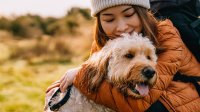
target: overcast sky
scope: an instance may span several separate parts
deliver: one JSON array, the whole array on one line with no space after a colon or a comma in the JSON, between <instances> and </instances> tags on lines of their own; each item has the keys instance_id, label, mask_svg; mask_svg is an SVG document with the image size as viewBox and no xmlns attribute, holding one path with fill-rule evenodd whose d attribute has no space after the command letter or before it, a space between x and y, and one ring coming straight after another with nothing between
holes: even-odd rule
<instances>
[{"instance_id":1,"label":"overcast sky","mask_svg":"<svg viewBox=\"0 0 200 112\"><path fill-rule=\"evenodd\" d=\"M37 14L45 17L48 16L60 17L66 14L67 10L71 8L73 6L81 7L85 8L89 8L89 0L0 0L0 15L10 16L11 15L21 15L29 13L33 14Z\"/></svg>"}]
</instances>

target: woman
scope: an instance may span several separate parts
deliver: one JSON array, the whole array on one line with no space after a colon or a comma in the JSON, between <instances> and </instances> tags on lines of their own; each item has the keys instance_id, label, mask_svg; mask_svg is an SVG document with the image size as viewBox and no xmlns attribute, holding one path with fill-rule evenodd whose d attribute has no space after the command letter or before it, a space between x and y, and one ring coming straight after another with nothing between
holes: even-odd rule
<instances>
[{"instance_id":1,"label":"woman","mask_svg":"<svg viewBox=\"0 0 200 112\"><path fill-rule=\"evenodd\" d=\"M153 16L148 10L150 7L149 0L91 0L92 7L91 10L92 16L96 17L96 30L95 41L92 47L92 53L97 51L101 49L109 39L114 39L118 37L123 33L132 33L133 31L137 32L149 37L160 52L158 52L158 60L156 69L157 69L158 78L156 84L150 91L148 95L141 99L134 99L131 97L126 97L121 94L117 89L107 82L103 81L97 92L88 92L87 80L80 84L84 78L84 74L76 74L81 68L77 68L68 71L66 75L59 81L48 88L47 95L51 93L51 89L57 86L60 86L61 90L65 91L68 85L72 83L85 95L96 102L102 104L115 110L119 112L139 112L146 111L154 102L158 101L154 107L163 107L160 109L165 109L167 110L151 109L151 108L147 111L172 111L189 112L200 111L200 99L198 94L193 84L174 81L173 80L174 75L178 72L192 76L200 76L200 65L194 57L188 50L185 46L180 38L179 33L169 20L161 21L157 21ZM74 76L75 80L73 82ZM83 86L81 85L86 84Z\"/></svg>"}]
</instances>

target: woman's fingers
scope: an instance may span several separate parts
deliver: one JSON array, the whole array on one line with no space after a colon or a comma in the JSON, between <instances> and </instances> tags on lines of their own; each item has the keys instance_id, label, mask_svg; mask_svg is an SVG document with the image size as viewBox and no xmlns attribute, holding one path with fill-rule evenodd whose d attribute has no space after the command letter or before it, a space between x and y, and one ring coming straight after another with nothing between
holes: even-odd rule
<instances>
[{"instance_id":1,"label":"woman's fingers","mask_svg":"<svg viewBox=\"0 0 200 112\"><path fill-rule=\"evenodd\" d=\"M63 88L65 83L65 79L63 79L60 85L60 89L63 94L64 90Z\"/></svg>"},{"instance_id":2,"label":"woman's fingers","mask_svg":"<svg viewBox=\"0 0 200 112\"><path fill-rule=\"evenodd\" d=\"M51 89L46 93L46 97L52 96L52 95L55 91L55 89Z\"/></svg>"},{"instance_id":3,"label":"woman's fingers","mask_svg":"<svg viewBox=\"0 0 200 112\"><path fill-rule=\"evenodd\" d=\"M69 86L68 82L65 82L65 83L62 88L61 91L62 93L66 92L68 86Z\"/></svg>"},{"instance_id":4,"label":"woman's fingers","mask_svg":"<svg viewBox=\"0 0 200 112\"><path fill-rule=\"evenodd\" d=\"M60 86L60 82L57 82L51 85L47 88L46 93L47 93L51 90L56 87L59 87Z\"/></svg>"},{"instance_id":5,"label":"woman's fingers","mask_svg":"<svg viewBox=\"0 0 200 112\"><path fill-rule=\"evenodd\" d=\"M77 74L78 70L79 72L80 67L77 68L68 70L65 74L61 79L60 81L61 83L60 84L60 88L61 92L66 92L66 91L68 87L68 86L72 84L74 79Z\"/></svg>"},{"instance_id":6,"label":"woman's fingers","mask_svg":"<svg viewBox=\"0 0 200 112\"><path fill-rule=\"evenodd\" d=\"M61 77L60 82L62 82L64 80L67 75L67 72Z\"/></svg>"},{"instance_id":7,"label":"woman's fingers","mask_svg":"<svg viewBox=\"0 0 200 112\"><path fill-rule=\"evenodd\" d=\"M62 93L65 92L68 86L68 80L67 79L69 78L65 77L61 83L60 85L60 89Z\"/></svg>"},{"instance_id":8,"label":"woman's fingers","mask_svg":"<svg viewBox=\"0 0 200 112\"><path fill-rule=\"evenodd\" d=\"M59 85L61 92L64 92L65 90L65 88L63 88L66 82L67 75L67 71L62 77L60 80L60 87Z\"/></svg>"},{"instance_id":9,"label":"woman's fingers","mask_svg":"<svg viewBox=\"0 0 200 112\"><path fill-rule=\"evenodd\" d=\"M61 79L55 82L47 88L46 93L47 93L52 89L56 87L59 87L61 83L62 83L66 76L67 72L61 77Z\"/></svg>"}]
</instances>

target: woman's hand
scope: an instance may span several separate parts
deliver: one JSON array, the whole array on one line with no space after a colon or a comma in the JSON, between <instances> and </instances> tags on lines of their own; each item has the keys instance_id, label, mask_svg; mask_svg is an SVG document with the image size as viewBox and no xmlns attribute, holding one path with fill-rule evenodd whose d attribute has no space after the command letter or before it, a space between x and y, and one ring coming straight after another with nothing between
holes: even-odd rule
<instances>
[{"instance_id":1,"label":"woman's hand","mask_svg":"<svg viewBox=\"0 0 200 112\"><path fill-rule=\"evenodd\" d=\"M47 88L46 93L45 101L45 105L44 110L46 111L48 107L49 106L47 106L51 96L54 94L58 87L60 87L61 92L65 92L68 86L72 84L74 79L81 67L79 67L77 68L71 69L66 72L61 78L61 79L55 82Z\"/></svg>"},{"instance_id":2,"label":"woman's hand","mask_svg":"<svg viewBox=\"0 0 200 112\"><path fill-rule=\"evenodd\" d=\"M60 83L60 88L61 92L66 92L67 87L72 84L74 79L81 67L79 67L77 68L71 69L67 71L63 77L61 78Z\"/></svg>"}]
</instances>

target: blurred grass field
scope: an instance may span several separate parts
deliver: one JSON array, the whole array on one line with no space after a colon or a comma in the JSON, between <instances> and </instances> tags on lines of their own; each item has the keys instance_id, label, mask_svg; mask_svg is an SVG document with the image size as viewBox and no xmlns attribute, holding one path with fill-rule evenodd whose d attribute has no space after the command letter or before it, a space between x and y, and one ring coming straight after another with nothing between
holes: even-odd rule
<instances>
[{"instance_id":1,"label":"blurred grass field","mask_svg":"<svg viewBox=\"0 0 200 112\"><path fill-rule=\"evenodd\" d=\"M29 65L25 62L27 61L19 60L15 62L8 62L0 67L0 112L42 112L43 110L44 105L45 91L48 86L53 82L57 80L64 74L67 69L75 67L79 65L79 63L49 63L37 65Z\"/></svg>"},{"instance_id":2,"label":"blurred grass field","mask_svg":"<svg viewBox=\"0 0 200 112\"><path fill-rule=\"evenodd\" d=\"M71 8L73 9L65 16L61 18L42 18L39 16L27 15L10 19L5 17L0 18L0 112L42 112L44 106L45 92L48 86L53 82L58 80L68 69L79 66L82 62L88 58L92 41L92 33L93 21L90 17L88 9Z\"/></svg>"},{"instance_id":3,"label":"blurred grass field","mask_svg":"<svg viewBox=\"0 0 200 112\"><path fill-rule=\"evenodd\" d=\"M49 43L46 43L40 40L36 41L36 45L32 45L32 39L27 40L21 39L23 40L3 39L5 41L0 41L0 112L42 112L44 105L45 91L48 86L53 82L59 79L68 69L79 66L89 55L90 47L92 41L85 38L81 38L77 37L78 38L53 38L53 40L50 39ZM42 44L41 46L37 43Z\"/></svg>"},{"instance_id":4,"label":"blurred grass field","mask_svg":"<svg viewBox=\"0 0 200 112\"><path fill-rule=\"evenodd\" d=\"M63 39L58 38L52 41L53 47L58 42L59 48L55 47L49 51L48 48L53 48L47 44L43 43L45 46L38 48L38 44L35 46L31 44L30 40L25 40L29 42L23 42L24 40L17 40L7 39L6 42L4 37L3 42L0 41L0 112L42 112L44 105L45 92L48 86L53 82L59 79L68 69L79 66L89 55L91 40L85 43L82 39L87 40L84 38L79 38L81 39L76 38L72 39L67 38ZM37 54L40 49L42 53ZM60 40L65 42L61 43L60 44ZM22 43L21 48L19 43ZM64 45L69 43L69 46ZM37 43L42 41L38 41Z\"/></svg>"}]
</instances>

